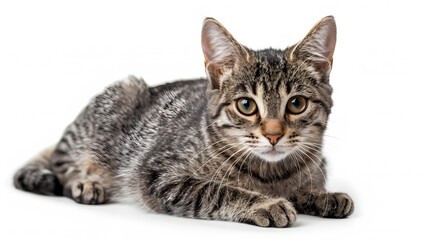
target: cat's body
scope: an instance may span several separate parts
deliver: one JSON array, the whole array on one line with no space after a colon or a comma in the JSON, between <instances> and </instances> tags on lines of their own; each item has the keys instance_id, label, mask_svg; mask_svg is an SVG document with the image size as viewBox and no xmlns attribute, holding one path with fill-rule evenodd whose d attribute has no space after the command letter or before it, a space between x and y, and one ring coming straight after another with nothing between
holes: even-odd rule
<instances>
[{"instance_id":1,"label":"cat's body","mask_svg":"<svg viewBox=\"0 0 429 240\"><path fill-rule=\"evenodd\" d=\"M325 189L325 164L321 151L323 135L332 104L329 74L333 48L328 52L329 70L325 62L318 62L304 50L306 40L319 31L328 36L335 24L332 17L328 17L321 21L301 43L284 51L271 49L260 51L253 51L238 44L220 24L211 18L204 23L202 44L206 60L208 79L175 82L149 88L143 80L134 77L115 83L93 99L66 131L55 148L44 152L15 174L15 186L21 189L49 195L65 195L83 204L98 204L110 201L132 201L157 212L189 217L247 222L262 226L286 227L295 222L297 212L328 217L346 217L353 212L353 201L344 193L328 193ZM298 61L301 55L312 61ZM329 48L333 40L325 36Z\"/></svg>"}]
</instances>

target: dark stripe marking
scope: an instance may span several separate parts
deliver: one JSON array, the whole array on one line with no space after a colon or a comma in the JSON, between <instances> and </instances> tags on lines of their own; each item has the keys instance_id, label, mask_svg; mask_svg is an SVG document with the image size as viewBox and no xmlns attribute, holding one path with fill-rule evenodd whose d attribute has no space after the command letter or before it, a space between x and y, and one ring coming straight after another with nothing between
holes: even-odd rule
<instances>
[{"instance_id":1,"label":"dark stripe marking","mask_svg":"<svg viewBox=\"0 0 429 240\"><path fill-rule=\"evenodd\" d=\"M312 102L320 105L324 111L328 114L330 114L330 110L327 104L324 102L320 100L312 100Z\"/></svg>"},{"instance_id":2,"label":"dark stripe marking","mask_svg":"<svg viewBox=\"0 0 429 240\"><path fill-rule=\"evenodd\" d=\"M229 105L231 103L223 102L225 103L220 103L222 104L218 105L218 107L215 113L212 117L213 119L217 119L215 118L219 117L220 114L223 108Z\"/></svg>"},{"instance_id":3,"label":"dark stripe marking","mask_svg":"<svg viewBox=\"0 0 429 240\"><path fill-rule=\"evenodd\" d=\"M202 199L205 194L206 190L207 192L208 184L210 183L206 183L201 186L197 193L197 197L195 202L194 207L193 215L195 218L199 216L199 212L202 206Z\"/></svg>"}]
</instances>

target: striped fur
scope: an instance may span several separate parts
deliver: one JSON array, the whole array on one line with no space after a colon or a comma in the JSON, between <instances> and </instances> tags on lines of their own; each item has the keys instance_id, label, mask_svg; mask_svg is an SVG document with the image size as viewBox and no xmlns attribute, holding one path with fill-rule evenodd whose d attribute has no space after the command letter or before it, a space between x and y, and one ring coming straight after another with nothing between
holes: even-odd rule
<instances>
[{"instance_id":1,"label":"striped fur","mask_svg":"<svg viewBox=\"0 0 429 240\"><path fill-rule=\"evenodd\" d=\"M193 218L244 222L261 226L284 227L290 226L295 222L297 212L325 217L343 218L353 213L353 200L345 193L328 193L324 187L326 174L325 161L322 155L323 136L332 106L332 89L329 83L329 75L336 32L333 17L326 17L320 21L300 43L284 50L269 49L254 51L239 44L221 24L210 18L204 22L202 41L208 79L174 82L154 87L148 87L143 80L133 77L114 83L93 99L72 124L67 127L62 137L55 147L42 153L16 173L14 183L17 188L45 195L63 195L83 204L100 204L111 201L129 201L156 212ZM257 105L257 112L251 115L243 115L237 108L237 99L243 97L254 100ZM295 96L302 96L306 101L306 108L302 113L292 114L287 108L287 102ZM275 142L266 133L277 133ZM329 64L319 59L322 55Z\"/></svg>"}]
</instances>

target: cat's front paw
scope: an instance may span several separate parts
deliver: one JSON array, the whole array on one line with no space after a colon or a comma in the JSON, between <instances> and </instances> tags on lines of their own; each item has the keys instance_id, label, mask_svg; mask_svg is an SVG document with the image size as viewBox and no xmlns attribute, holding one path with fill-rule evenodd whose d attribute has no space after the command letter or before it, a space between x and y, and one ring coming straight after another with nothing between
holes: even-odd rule
<instances>
[{"instance_id":1,"label":"cat's front paw","mask_svg":"<svg viewBox=\"0 0 429 240\"><path fill-rule=\"evenodd\" d=\"M349 216L353 213L354 209L354 205L353 201L351 197L345 193L324 193L319 196L318 199L322 215L320 216L330 218L344 218Z\"/></svg>"},{"instance_id":2,"label":"cat's front paw","mask_svg":"<svg viewBox=\"0 0 429 240\"><path fill-rule=\"evenodd\" d=\"M74 181L68 184L67 184L64 190L64 195L74 200L79 203L84 204L100 204L105 203L107 199L106 196L105 190L103 186L97 182L85 181Z\"/></svg>"},{"instance_id":3,"label":"cat's front paw","mask_svg":"<svg viewBox=\"0 0 429 240\"><path fill-rule=\"evenodd\" d=\"M296 219L296 211L290 202L284 199L266 199L258 203L255 203L251 208L249 214L244 221L258 226L265 227L288 227L295 223Z\"/></svg>"}]
</instances>

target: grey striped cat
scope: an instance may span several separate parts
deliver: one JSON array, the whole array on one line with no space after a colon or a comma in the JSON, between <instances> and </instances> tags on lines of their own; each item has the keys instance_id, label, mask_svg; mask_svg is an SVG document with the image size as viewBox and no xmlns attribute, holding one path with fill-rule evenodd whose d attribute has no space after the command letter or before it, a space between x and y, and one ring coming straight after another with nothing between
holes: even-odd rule
<instances>
[{"instance_id":1,"label":"grey striped cat","mask_svg":"<svg viewBox=\"0 0 429 240\"><path fill-rule=\"evenodd\" d=\"M179 81L149 88L142 79L132 77L115 83L91 100L73 123L67 127L62 137L56 146L41 153L15 174L14 181L15 188L46 195L64 195L81 204L101 204L114 201L131 201L156 212L192 218L242 222L267 227L289 227L295 222L297 213L334 218L343 218L350 215L354 208L352 199L346 193L329 193L325 188L325 162L322 152L323 136L333 102L331 98L332 90L329 79L336 40L336 25L333 17L329 16L320 20L300 42L283 50L269 49L254 51L238 43L226 29L212 17L204 20L202 31L202 49L204 54L207 79Z\"/></svg>"}]
</instances>

